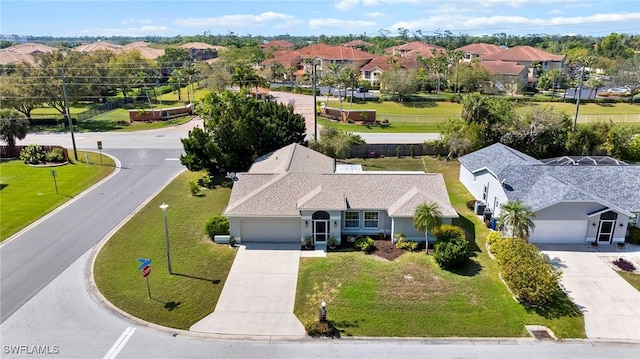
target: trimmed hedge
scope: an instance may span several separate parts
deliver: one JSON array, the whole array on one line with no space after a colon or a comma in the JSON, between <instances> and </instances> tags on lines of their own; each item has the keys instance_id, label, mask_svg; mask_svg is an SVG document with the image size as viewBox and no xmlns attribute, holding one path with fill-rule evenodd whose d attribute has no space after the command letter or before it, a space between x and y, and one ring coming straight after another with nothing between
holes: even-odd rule
<instances>
[{"instance_id":1,"label":"trimmed hedge","mask_svg":"<svg viewBox=\"0 0 640 359\"><path fill-rule=\"evenodd\" d=\"M495 256L502 273L502 277L519 302L530 307L544 307L552 304L561 292L559 284L561 272L550 264L535 246L517 238L502 238L492 241L490 249Z\"/></svg>"},{"instance_id":2,"label":"trimmed hedge","mask_svg":"<svg viewBox=\"0 0 640 359\"><path fill-rule=\"evenodd\" d=\"M640 245L640 227L630 227L629 230L629 234L626 240L628 243L636 245Z\"/></svg>"},{"instance_id":3,"label":"trimmed hedge","mask_svg":"<svg viewBox=\"0 0 640 359\"><path fill-rule=\"evenodd\" d=\"M466 240L464 231L459 227L447 224L436 227L432 232L436 239L433 255L439 266L444 269L454 269L463 266L469 258L468 240Z\"/></svg>"}]
</instances>

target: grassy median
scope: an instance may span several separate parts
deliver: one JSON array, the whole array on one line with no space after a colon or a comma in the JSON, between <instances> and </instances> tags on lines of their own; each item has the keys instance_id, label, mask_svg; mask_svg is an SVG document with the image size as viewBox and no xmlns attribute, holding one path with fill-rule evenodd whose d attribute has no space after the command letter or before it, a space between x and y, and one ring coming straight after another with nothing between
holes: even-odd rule
<instances>
[{"instance_id":1,"label":"grassy median","mask_svg":"<svg viewBox=\"0 0 640 359\"><path fill-rule=\"evenodd\" d=\"M103 154L101 162L99 153L78 151L78 156L80 160L66 165L53 167L33 167L25 164L20 160L0 161L0 241L3 241L30 224L76 196L114 171L116 163L109 157ZM54 179L51 174L52 170L56 170L57 194ZM85 164L85 152L90 162ZM73 158L73 153L69 150L69 155Z\"/></svg>"},{"instance_id":2,"label":"grassy median","mask_svg":"<svg viewBox=\"0 0 640 359\"><path fill-rule=\"evenodd\" d=\"M203 191L201 196L191 196L188 180L200 178L204 173L183 172L117 232L105 245L97 256L94 269L96 284L103 295L112 303L126 312L144 320L173 328L186 329L214 310L236 253L226 245L215 245L205 234L204 227L207 218L221 213L228 202L231 189L220 187ZM167 212L173 275L168 275L163 216L160 206L163 201L169 205ZM151 297L148 296L146 281L141 276L138 257L152 259L149 280Z\"/></svg>"}]
</instances>

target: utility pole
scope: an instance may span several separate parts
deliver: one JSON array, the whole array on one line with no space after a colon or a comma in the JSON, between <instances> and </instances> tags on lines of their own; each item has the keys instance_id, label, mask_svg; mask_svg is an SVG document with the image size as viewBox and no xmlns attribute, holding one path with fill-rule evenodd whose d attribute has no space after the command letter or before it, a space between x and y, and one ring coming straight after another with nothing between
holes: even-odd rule
<instances>
[{"instance_id":1,"label":"utility pole","mask_svg":"<svg viewBox=\"0 0 640 359\"><path fill-rule=\"evenodd\" d=\"M312 88L313 92L313 108L314 128L314 141L317 141L317 118L316 97L316 59L314 59L312 65L312 80L313 84Z\"/></svg>"},{"instance_id":2,"label":"utility pole","mask_svg":"<svg viewBox=\"0 0 640 359\"><path fill-rule=\"evenodd\" d=\"M64 73L64 69L61 69L62 86L63 90L63 95L65 111L65 117L67 118L70 131L74 153L74 157L77 162L78 158L74 134L73 125L72 120L70 114L69 107L68 98Z\"/></svg>"},{"instance_id":3,"label":"utility pole","mask_svg":"<svg viewBox=\"0 0 640 359\"><path fill-rule=\"evenodd\" d=\"M575 114L574 121L572 131L575 133L577 130L577 125L581 95L583 82L584 70L584 64L581 68L579 75L579 81L576 99L577 97Z\"/></svg>"}]
</instances>

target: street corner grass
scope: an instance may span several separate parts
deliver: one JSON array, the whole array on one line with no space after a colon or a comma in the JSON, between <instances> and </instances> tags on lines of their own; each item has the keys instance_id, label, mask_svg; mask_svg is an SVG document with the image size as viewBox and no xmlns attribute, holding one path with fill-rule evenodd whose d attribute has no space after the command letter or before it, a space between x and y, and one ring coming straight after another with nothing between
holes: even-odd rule
<instances>
[{"instance_id":1,"label":"street corner grass","mask_svg":"<svg viewBox=\"0 0 640 359\"><path fill-rule=\"evenodd\" d=\"M617 273L631 285L637 290L640 291L640 273L633 272L629 272L618 270L616 270Z\"/></svg>"},{"instance_id":2,"label":"street corner grass","mask_svg":"<svg viewBox=\"0 0 640 359\"><path fill-rule=\"evenodd\" d=\"M203 173L184 172L173 181L128 222L106 243L97 256L94 267L94 276L97 287L107 300L126 312L141 319L161 325L186 330L214 310L237 251L226 246L213 243L206 235L204 229L206 220L212 216L220 214L228 202L231 189L220 187L204 190L201 196L191 196L188 181L201 177ZM168 275L163 215L159 205L164 202L169 205L167 212L173 275ZM151 295L149 299L145 280L141 276L138 258L152 259L149 280Z\"/></svg>"},{"instance_id":3,"label":"street corner grass","mask_svg":"<svg viewBox=\"0 0 640 359\"><path fill-rule=\"evenodd\" d=\"M528 335L524 325L546 325L560 338L585 338L584 317L563 293L552 308L533 310L519 305L499 278L497 264L486 254L485 243L489 231L479 217L466 207L466 202L472 198L459 181L459 162L442 160L426 155L420 163L428 173L442 173L452 202L461 217L453 222L464 229L471 244L472 255L468 264L463 268L453 271L441 270L432 257L422 252L405 253L392 262L358 252L334 252L323 258L302 258L300 266L295 313L305 325L315 319L319 308L318 291L324 282L328 288L339 288L336 295L328 301L328 318L343 336L490 337L523 337ZM386 167L382 162L389 159L368 159L369 166Z\"/></svg>"},{"instance_id":4,"label":"street corner grass","mask_svg":"<svg viewBox=\"0 0 640 359\"><path fill-rule=\"evenodd\" d=\"M53 167L31 167L19 159L0 162L0 220L1 226L0 241L3 241L64 203L72 199L85 190L109 175L115 170L115 162L109 157L103 154L101 162L99 153L78 151L78 161L74 160L74 154L73 150L68 150L71 163ZM56 170L57 193L51 171Z\"/></svg>"}]
</instances>

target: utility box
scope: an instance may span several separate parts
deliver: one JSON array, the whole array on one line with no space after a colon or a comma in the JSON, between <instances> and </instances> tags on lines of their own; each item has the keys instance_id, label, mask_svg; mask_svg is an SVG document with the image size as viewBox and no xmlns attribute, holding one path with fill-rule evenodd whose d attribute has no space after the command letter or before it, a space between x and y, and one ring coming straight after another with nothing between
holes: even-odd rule
<instances>
[{"instance_id":1,"label":"utility box","mask_svg":"<svg viewBox=\"0 0 640 359\"><path fill-rule=\"evenodd\" d=\"M474 213L477 215L483 215L486 207L486 204L483 202L485 201L476 200L474 207Z\"/></svg>"}]
</instances>

